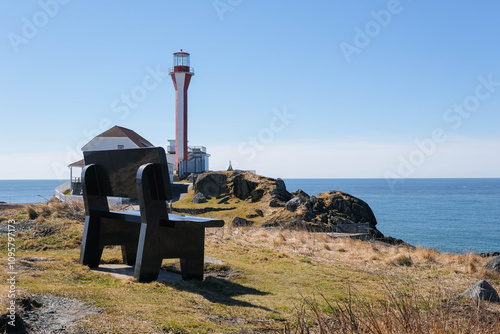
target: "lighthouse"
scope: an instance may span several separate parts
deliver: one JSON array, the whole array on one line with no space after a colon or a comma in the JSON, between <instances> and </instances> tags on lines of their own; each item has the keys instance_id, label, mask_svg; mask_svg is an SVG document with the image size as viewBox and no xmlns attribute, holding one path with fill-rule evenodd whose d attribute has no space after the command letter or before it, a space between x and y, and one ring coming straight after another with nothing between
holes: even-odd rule
<instances>
[{"instance_id":1,"label":"lighthouse","mask_svg":"<svg viewBox=\"0 0 500 334\"><path fill-rule=\"evenodd\" d=\"M190 54L181 50L178 52L173 53L173 67L170 69L169 74L172 78L175 90L176 98L176 122L175 157L175 163L180 173L183 165L187 167L187 163L182 163L188 160L188 141L187 137L188 129L187 107L188 97L187 93L191 78L194 74L193 68L190 67Z\"/></svg>"}]
</instances>

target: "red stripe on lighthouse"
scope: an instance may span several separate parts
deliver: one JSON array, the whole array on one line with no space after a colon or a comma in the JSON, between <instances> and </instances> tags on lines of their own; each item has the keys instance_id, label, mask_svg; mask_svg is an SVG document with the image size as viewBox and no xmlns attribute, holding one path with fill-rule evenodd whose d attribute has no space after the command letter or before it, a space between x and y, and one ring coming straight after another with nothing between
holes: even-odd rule
<instances>
[{"instance_id":1,"label":"red stripe on lighthouse","mask_svg":"<svg viewBox=\"0 0 500 334\"><path fill-rule=\"evenodd\" d=\"M175 126L176 149L176 153L175 155L176 161L175 163L177 168L179 162L178 155L178 145L177 143L179 139L178 119L179 117L178 112L179 114L178 97L178 87L175 74L171 75L173 82L175 90L175 103L176 107L175 120L176 128Z\"/></svg>"},{"instance_id":2,"label":"red stripe on lighthouse","mask_svg":"<svg viewBox=\"0 0 500 334\"><path fill-rule=\"evenodd\" d=\"M192 76L191 74L187 74L185 75L184 86L184 108L183 112L184 122L184 136L183 140L184 144L184 159L188 161L188 135L187 137L188 130L187 123L188 125L188 121L187 102L188 102L187 93L190 81L190 80Z\"/></svg>"}]
</instances>

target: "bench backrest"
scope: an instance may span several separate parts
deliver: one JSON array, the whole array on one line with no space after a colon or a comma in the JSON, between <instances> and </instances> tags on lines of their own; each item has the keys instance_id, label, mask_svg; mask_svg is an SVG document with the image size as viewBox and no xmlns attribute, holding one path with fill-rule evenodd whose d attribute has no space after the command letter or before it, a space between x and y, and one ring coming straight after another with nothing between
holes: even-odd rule
<instances>
[{"instance_id":1,"label":"bench backrest","mask_svg":"<svg viewBox=\"0 0 500 334\"><path fill-rule=\"evenodd\" d=\"M164 200L168 200L172 199L172 193L168 169L167 161L164 149L160 147L147 148L93 151L84 152L84 159L85 165L95 164L97 171L97 178L96 182L99 188L99 194L103 196L134 198L138 198L136 178L137 172L140 166L149 163L157 163L159 168L154 169L159 172L155 174L158 199Z\"/></svg>"}]
</instances>

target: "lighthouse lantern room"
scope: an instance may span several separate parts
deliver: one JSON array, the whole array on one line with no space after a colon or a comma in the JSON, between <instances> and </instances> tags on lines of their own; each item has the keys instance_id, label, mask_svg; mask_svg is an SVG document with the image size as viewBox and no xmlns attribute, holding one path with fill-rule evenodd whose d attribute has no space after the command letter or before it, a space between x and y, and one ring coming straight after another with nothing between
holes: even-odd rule
<instances>
[{"instance_id":1,"label":"lighthouse lantern room","mask_svg":"<svg viewBox=\"0 0 500 334\"><path fill-rule=\"evenodd\" d=\"M190 54L182 51L182 48L181 51L173 54L174 59L173 60L174 67L173 68L173 72L191 72L190 63Z\"/></svg>"}]
</instances>

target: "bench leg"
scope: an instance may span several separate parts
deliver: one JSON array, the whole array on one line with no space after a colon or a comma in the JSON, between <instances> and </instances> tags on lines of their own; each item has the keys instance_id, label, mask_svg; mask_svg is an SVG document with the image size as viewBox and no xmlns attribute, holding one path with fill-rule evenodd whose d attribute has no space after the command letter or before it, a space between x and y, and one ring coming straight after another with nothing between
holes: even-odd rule
<instances>
[{"instance_id":1,"label":"bench leg","mask_svg":"<svg viewBox=\"0 0 500 334\"><path fill-rule=\"evenodd\" d=\"M180 260L182 279L185 280L203 280L204 274L204 253L189 257L181 258Z\"/></svg>"},{"instance_id":2,"label":"bench leg","mask_svg":"<svg viewBox=\"0 0 500 334\"><path fill-rule=\"evenodd\" d=\"M150 257L149 258L145 258L140 262L136 261L134 273L134 277L140 282L151 282L157 280L160 270L163 258L154 257L156 258Z\"/></svg>"},{"instance_id":3,"label":"bench leg","mask_svg":"<svg viewBox=\"0 0 500 334\"><path fill-rule=\"evenodd\" d=\"M121 246L122 252L123 261L128 265L133 266L135 265L137 254L137 245L133 245L129 244L127 245L123 245Z\"/></svg>"},{"instance_id":4,"label":"bench leg","mask_svg":"<svg viewBox=\"0 0 500 334\"><path fill-rule=\"evenodd\" d=\"M161 266L163 258L160 253L158 234L154 229L148 228L147 224L141 224L138 247L137 248L137 254L135 263L134 276L139 282L149 282L157 280Z\"/></svg>"},{"instance_id":5,"label":"bench leg","mask_svg":"<svg viewBox=\"0 0 500 334\"><path fill-rule=\"evenodd\" d=\"M205 228L198 228L194 229L191 229L185 232L185 244L189 246L189 250L187 250L186 254L180 258L181 270L183 280L203 280L204 264L204 254L205 232Z\"/></svg>"},{"instance_id":6,"label":"bench leg","mask_svg":"<svg viewBox=\"0 0 500 334\"><path fill-rule=\"evenodd\" d=\"M100 218L94 218L86 216L81 248L80 261L81 264L87 265L92 268L93 267L98 267L102 255L103 249L99 247L100 220Z\"/></svg>"}]
</instances>

